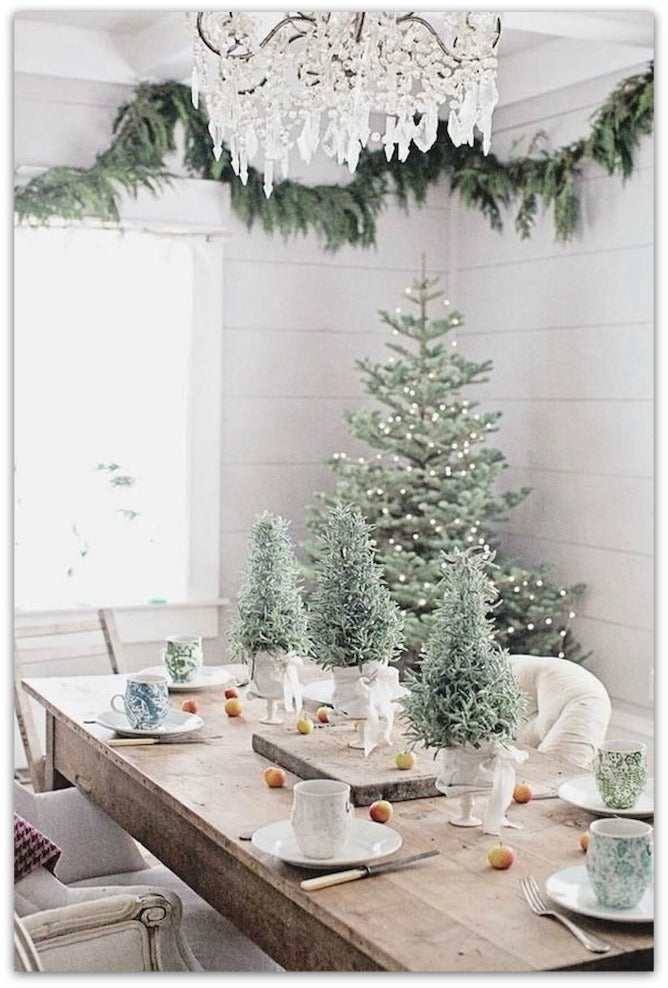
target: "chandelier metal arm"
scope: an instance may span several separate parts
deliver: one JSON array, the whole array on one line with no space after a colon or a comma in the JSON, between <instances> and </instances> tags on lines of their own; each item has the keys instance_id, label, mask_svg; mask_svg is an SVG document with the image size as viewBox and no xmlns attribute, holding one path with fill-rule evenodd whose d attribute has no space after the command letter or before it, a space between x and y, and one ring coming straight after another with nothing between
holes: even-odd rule
<instances>
[{"instance_id":1,"label":"chandelier metal arm","mask_svg":"<svg viewBox=\"0 0 668 988\"><path fill-rule=\"evenodd\" d=\"M316 19L298 11L296 14L288 14L277 24L271 30L259 43L260 48L266 47L275 36L285 27L291 26L298 32L295 37L288 39L289 43L299 38L304 37L307 32L301 28L297 22L302 21L311 24L316 24ZM213 53L220 58L222 52L210 42L203 29L202 22L205 12L198 12L196 20L196 29L201 42ZM252 57L252 53L238 54L228 52L229 57L237 58L246 62Z\"/></svg>"},{"instance_id":2,"label":"chandelier metal arm","mask_svg":"<svg viewBox=\"0 0 668 988\"><path fill-rule=\"evenodd\" d=\"M443 42L434 28L429 22L414 12L410 12L397 18L397 24L407 22L420 24L424 28L433 36L443 53L460 63L465 63L467 59L454 50L449 49ZM498 16L496 19L496 37L492 45L493 50L497 47L501 34L501 20ZM467 17L467 24L470 16L470 13Z\"/></svg>"}]
</instances>

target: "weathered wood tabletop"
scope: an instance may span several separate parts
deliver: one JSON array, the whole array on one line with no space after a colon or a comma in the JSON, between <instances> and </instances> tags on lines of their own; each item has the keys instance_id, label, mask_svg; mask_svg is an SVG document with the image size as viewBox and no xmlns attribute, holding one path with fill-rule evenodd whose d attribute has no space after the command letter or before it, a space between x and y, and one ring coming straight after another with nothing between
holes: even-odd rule
<instances>
[{"instance_id":1,"label":"weathered wood tabletop","mask_svg":"<svg viewBox=\"0 0 668 988\"><path fill-rule=\"evenodd\" d=\"M109 698L119 690L118 676L24 679L25 688L47 711L47 757L55 786L67 780L77 785L170 868L288 970L490 972L573 970L652 970L654 933L651 924L613 923L572 914L571 918L612 945L609 954L590 954L560 923L531 914L520 892L519 879L533 873L541 887L550 873L584 861L577 839L594 817L556 798L511 805L507 817L524 829L504 829L503 838L518 854L511 869L496 872L487 864L486 850L498 840L475 829L460 829L449 824L460 803L442 796L395 802L391 826L403 837L402 855L437 848L441 854L403 870L309 893L300 889L300 880L318 873L290 866L254 848L247 835L264 824L289 819L295 776L289 774L285 788L268 789L262 777L268 761L251 748L251 736L264 709L263 701L244 701L243 717L227 718L221 687L195 693L205 724L199 733L207 742L109 747L113 732L86 722L109 708ZM528 781L554 787L580 771L533 751L521 771ZM397 729L389 757L403 746ZM178 708L186 693L171 694L173 707ZM305 751L315 734L301 736ZM286 715L286 731L294 727L294 716ZM356 815L367 819L368 809L359 806Z\"/></svg>"}]
</instances>

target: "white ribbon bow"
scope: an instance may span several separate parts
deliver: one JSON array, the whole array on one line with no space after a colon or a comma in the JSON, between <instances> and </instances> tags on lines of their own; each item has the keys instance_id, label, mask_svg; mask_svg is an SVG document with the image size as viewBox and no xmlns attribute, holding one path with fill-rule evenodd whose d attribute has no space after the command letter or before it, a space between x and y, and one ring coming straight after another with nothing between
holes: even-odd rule
<instances>
[{"instance_id":1,"label":"white ribbon bow","mask_svg":"<svg viewBox=\"0 0 668 988\"><path fill-rule=\"evenodd\" d=\"M303 665L303 661L301 657L292 652L287 654L283 678L283 701L286 712L299 712L302 707L302 691L297 668Z\"/></svg>"},{"instance_id":2,"label":"white ribbon bow","mask_svg":"<svg viewBox=\"0 0 668 988\"><path fill-rule=\"evenodd\" d=\"M361 676L348 683L337 683L335 691L335 706L350 717L363 722L362 738L365 758L379 743L390 743L394 719L394 709L392 701L400 691L398 671L384 663L370 662L363 665Z\"/></svg>"}]
</instances>

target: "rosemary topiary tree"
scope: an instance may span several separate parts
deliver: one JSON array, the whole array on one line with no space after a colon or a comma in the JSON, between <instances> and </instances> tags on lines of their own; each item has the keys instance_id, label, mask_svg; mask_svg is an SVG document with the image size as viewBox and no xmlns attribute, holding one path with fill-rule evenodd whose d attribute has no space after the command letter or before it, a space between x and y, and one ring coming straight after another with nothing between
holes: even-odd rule
<instances>
[{"instance_id":1,"label":"rosemary topiary tree","mask_svg":"<svg viewBox=\"0 0 668 988\"><path fill-rule=\"evenodd\" d=\"M231 653L240 660L251 663L260 651L307 654L310 646L306 611L302 597L299 566L295 557L289 533L289 522L280 516L265 512L255 517L249 536L249 548L245 572L238 595L238 611L230 629L229 642Z\"/></svg>"},{"instance_id":2,"label":"rosemary topiary tree","mask_svg":"<svg viewBox=\"0 0 668 988\"><path fill-rule=\"evenodd\" d=\"M516 734L522 709L522 698L514 678L507 653L495 640L493 622L488 614L497 596L497 590L485 571L485 564L493 562L494 554L470 549L454 549L451 556L443 555L444 574L441 583L442 601L436 612L431 633L425 645L419 669L409 671L405 684L410 692L403 700L409 740L437 750L460 746L478 748L487 741L509 742Z\"/></svg>"},{"instance_id":3,"label":"rosemary topiary tree","mask_svg":"<svg viewBox=\"0 0 668 988\"><path fill-rule=\"evenodd\" d=\"M309 608L309 618L316 661L325 669L336 667L362 667L363 663L373 662L388 663L396 658L402 646L402 619L400 611L383 582L381 568L375 561L375 551L369 528L359 512L339 503L329 509L317 540L315 568L315 585Z\"/></svg>"}]
</instances>

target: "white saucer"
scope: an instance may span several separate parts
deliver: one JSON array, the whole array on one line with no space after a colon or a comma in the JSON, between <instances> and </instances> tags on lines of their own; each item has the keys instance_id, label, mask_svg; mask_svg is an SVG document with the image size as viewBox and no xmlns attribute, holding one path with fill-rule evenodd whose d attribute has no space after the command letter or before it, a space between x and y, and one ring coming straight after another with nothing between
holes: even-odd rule
<instances>
[{"instance_id":1,"label":"white saucer","mask_svg":"<svg viewBox=\"0 0 668 988\"><path fill-rule=\"evenodd\" d=\"M616 908L601 905L596 898L587 875L586 866L580 865L566 868L550 876L546 882L545 889L550 898L559 905L586 916L621 922L652 922L654 918L654 891L652 883L638 905L632 908Z\"/></svg>"},{"instance_id":2,"label":"white saucer","mask_svg":"<svg viewBox=\"0 0 668 988\"><path fill-rule=\"evenodd\" d=\"M97 715L96 719L97 723L114 731L121 736L132 737L151 737L172 736L190 733L202 727L204 722L202 718L198 715L176 710L170 710L164 723L157 728L138 729L131 727L125 714L110 709Z\"/></svg>"},{"instance_id":3,"label":"white saucer","mask_svg":"<svg viewBox=\"0 0 668 988\"><path fill-rule=\"evenodd\" d=\"M304 701L316 706L333 706L334 679L327 679L318 681L303 686L302 691L302 696ZM407 695L408 691L405 687L399 684L398 689L392 699L397 700L403 696Z\"/></svg>"},{"instance_id":4,"label":"white saucer","mask_svg":"<svg viewBox=\"0 0 668 988\"><path fill-rule=\"evenodd\" d=\"M234 677L225 666L203 666L193 679L187 682L172 682L164 664L140 670L142 673L167 675L168 681L168 690L175 692L190 692L218 686L239 685Z\"/></svg>"},{"instance_id":5,"label":"white saucer","mask_svg":"<svg viewBox=\"0 0 668 988\"><path fill-rule=\"evenodd\" d=\"M563 782L559 788L558 793L560 798L576 806L598 815L609 816L621 816L634 818L654 816L654 807L653 779L649 777L645 789L632 807L625 809L616 809L606 806L598 792L593 775L582 775Z\"/></svg>"},{"instance_id":6,"label":"white saucer","mask_svg":"<svg viewBox=\"0 0 668 988\"><path fill-rule=\"evenodd\" d=\"M356 818L353 822L352 834L343 851L336 858L314 859L305 857L298 845L294 836L290 820L286 820L264 826L253 832L252 843L261 850L274 856L289 864L312 869L337 869L351 867L384 858L398 850L402 843L402 836L387 825Z\"/></svg>"}]
</instances>

